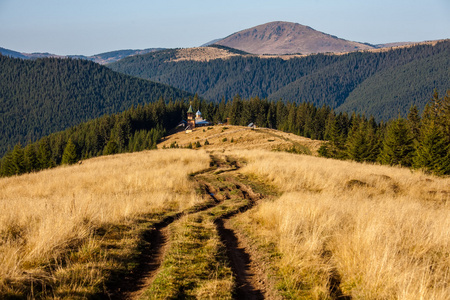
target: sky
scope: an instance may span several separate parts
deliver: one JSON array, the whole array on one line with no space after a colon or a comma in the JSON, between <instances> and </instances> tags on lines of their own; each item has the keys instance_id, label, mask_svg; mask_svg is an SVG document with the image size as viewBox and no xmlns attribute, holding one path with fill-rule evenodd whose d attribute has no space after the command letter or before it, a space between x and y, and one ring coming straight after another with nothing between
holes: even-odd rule
<instances>
[{"instance_id":1,"label":"sky","mask_svg":"<svg viewBox=\"0 0 450 300\"><path fill-rule=\"evenodd\" d=\"M225 37L235 32L272 21L285 21L298 23L335 36L349 40L374 44L408 41L414 42L450 38L450 0L260 0L225 0L221 1L207 0L87 0L0 0L0 47L25 53L46 52L61 55L92 55L115 50L155 48L183 48L199 46L212 40Z\"/></svg>"}]
</instances>

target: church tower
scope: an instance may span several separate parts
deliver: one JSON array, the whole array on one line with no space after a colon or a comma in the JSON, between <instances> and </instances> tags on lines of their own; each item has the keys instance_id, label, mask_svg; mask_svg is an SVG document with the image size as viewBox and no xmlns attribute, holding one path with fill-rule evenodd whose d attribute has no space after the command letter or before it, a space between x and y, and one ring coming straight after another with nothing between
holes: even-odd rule
<instances>
[{"instance_id":1,"label":"church tower","mask_svg":"<svg viewBox=\"0 0 450 300\"><path fill-rule=\"evenodd\" d=\"M190 129L194 129L195 128L195 124L194 113L191 105L190 104L189 110L187 112L187 126L191 127L190 128Z\"/></svg>"}]
</instances>

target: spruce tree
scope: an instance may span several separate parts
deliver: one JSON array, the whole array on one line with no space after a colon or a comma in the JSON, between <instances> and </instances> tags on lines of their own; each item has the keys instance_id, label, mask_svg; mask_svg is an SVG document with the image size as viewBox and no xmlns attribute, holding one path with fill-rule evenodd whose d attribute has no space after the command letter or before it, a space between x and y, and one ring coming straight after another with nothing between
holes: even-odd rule
<instances>
[{"instance_id":1,"label":"spruce tree","mask_svg":"<svg viewBox=\"0 0 450 300\"><path fill-rule=\"evenodd\" d=\"M446 175L450 174L450 139L447 134L448 114L446 107L447 107L450 100L447 93L446 97L440 99L436 90L432 99L426 106L423 112L419 138L416 144L416 155L413 161L413 167L422 169L427 172L431 172L440 175Z\"/></svg>"},{"instance_id":2,"label":"spruce tree","mask_svg":"<svg viewBox=\"0 0 450 300\"><path fill-rule=\"evenodd\" d=\"M409 128L406 120L399 118L391 123L388 127L383 142L383 147L378 159L382 163L391 165L412 166L412 159L414 151L414 147L412 133Z\"/></svg>"},{"instance_id":3,"label":"spruce tree","mask_svg":"<svg viewBox=\"0 0 450 300\"><path fill-rule=\"evenodd\" d=\"M20 143L14 147L12 154L12 173L18 175L24 173L26 170L24 156L24 151Z\"/></svg>"},{"instance_id":4,"label":"spruce tree","mask_svg":"<svg viewBox=\"0 0 450 300\"><path fill-rule=\"evenodd\" d=\"M117 143L115 141L111 140L109 140L105 147L103 151L103 155L109 155L118 153L119 149Z\"/></svg>"},{"instance_id":5,"label":"spruce tree","mask_svg":"<svg viewBox=\"0 0 450 300\"><path fill-rule=\"evenodd\" d=\"M35 171L39 169L39 164L37 155L34 144L28 144L25 148L24 153L24 157L26 169L26 172L31 172Z\"/></svg>"},{"instance_id":6,"label":"spruce tree","mask_svg":"<svg viewBox=\"0 0 450 300\"><path fill-rule=\"evenodd\" d=\"M373 117L371 117L371 119L365 124L366 138L367 147L366 152L364 159L366 161L375 162L381 150L382 140L381 136L381 132L377 129L377 125Z\"/></svg>"},{"instance_id":7,"label":"spruce tree","mask_svg":"<svg viewBox=\"0 0 450 300\"><path fill-rule=\"evenodd\" d=\"M230 121L230 125L239 125L239 123L241 119L241 115L243 108L243 103L239 95L236 95L233 99L232 101L230 110L229 115Z\"/></svg>"},{"instance_id":8,"label":"spruce tree","mask_svg":"<svg viewBox=\"0 0 450 300\"><path fill-rule=\"evenodd\" d=\"M440 123L443 128L445 141L446 140L450 145L450 90L448 90L445 96L441 99L440 104L440 109L439 113L440 119Z\"/></svg>"},{"instance_id":9,"label":"spruce tree","mask_svg":"<svg viewBox=\"0 0 450 300\"><path fill-rule=\"evenodd\" d=\"M61 163L64 164L74 164L76 161L77 163L77 158L76 147L71 138L69 138L69 140L66 145L63 152Z\"/></svg>"},{"instance_id":10,"label":"spruce tree","mask_svg":"<svg viewBox=\"0 0 450 300\"><path fill-rule=\"evenodd\" d=\"M379 135L376 130L375 126L372 121L368 121L362 116L358 116L353 118L353 124L346 141L345 148L346 157L353 160L360 162L365 161L369 161L374 162L378 156L380 145L379 139L380 141Z\"/></svg>"},{"instance_id":11,"label":"spruce tree","mask_svg":"<svg viewBox=\"0 0 450 300\"><path fill-rule=\"evenodd\" d=\"M117 117L115 124L111 132L111 139L113 139L116 143L119 149L119 152L123 152L128 144L129 139L131 135L132 126L131 124L131 120L130 116L126 115L124 116Z\"/></svg>"},{"instance_id":12,"label":"spruce tree","mask_svg":"<svg viewBox=\"0 0 450 300\"><path fill-rule=\"evenodd\" d=\"M409 125L411 136L416 142L419 136L420 124L421 119L420 118L419 112L416 105L415 105L411 107L409 112L408 115L408 127Z\"/></svg>"},{"instance_id":13,"label":"spruce tree","mask_svg":"<svg viewBox=\"0 0 450 300\"><path fill-rule=\"evenodd\" d=\"M49 168L53 165L51 160L52 154L50 149L49 142L48 138L44 138L39 141L39 146L37 156L38 161L39 169L44 169Z\"/></svg>"},{"instance_id":14,"label":"spruce tree","mask_svg":"<svg viewBox=\"0 0 450 300\"><path fill-rule=\"evenodd\" d=\"M413 160L413 166L416 168L439 175L446 175L450 174L450 144L445 139L442 127L437 124L435 120L429 120L422 125L419 140L416 145L416 154Z\"/></svg>"},{"instance_id":15,"label":"spruce tree","mask_svg":"<svg viewBox=\"0 0 450 300\"><path fill-rule=\"evenodd\" d=\"M1 160L1 165L0 172L1 176L10 176L14 175L13 160L12 155L12 151L8 151Z\"/></svg>"},{"instance_id":16,"label":"spruce tree","mask_svg":"<svg viewBox=\"0 0 450 300\"><path fill-rule=\"evenodd\" d=\"M358 118L355 118L349 133L346 144L346 157L353 160L360 162L364 160L365 154L367 150L366 148L367 146L365 138L364 122L358 115Z\"/></svg>"},{"instance_id":17,"label":"spruce tree","mask_svg":"<svg viewBox=\"0 0 450 300\"><path fill-rule=\"evenodd\" d=\"M344 139L341 134L339 126L338 121L334 113L329 113L325 126L324 133L324 138L329 141L322 149L321 155L323 156L335 158L342 158L344 155Z\"/></svg>"}]
</instances>

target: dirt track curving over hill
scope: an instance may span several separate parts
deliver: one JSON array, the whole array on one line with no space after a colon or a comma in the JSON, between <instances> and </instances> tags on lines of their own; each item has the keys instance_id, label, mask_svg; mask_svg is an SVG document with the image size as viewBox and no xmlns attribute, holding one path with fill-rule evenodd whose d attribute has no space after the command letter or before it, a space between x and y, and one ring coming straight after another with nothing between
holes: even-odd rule
<instances>
[{"instance_id":1,"label":"dirt track curving over hill","mask_svg":"<svg viewBox=\"0 0 450 300\"><path fill-rule=\"evenodd\" d=\"M236 299L276 299L273 287L268 283L264 268L257 261L242 236L238 235L229 221L231 218L252 208L264 195L254 192L248 179L238 172L242 163L228 156L217 154L211 154L210 168L191 174L191 178L196 182L197 188L208 201L203 205L168 217L156 224L149 231L144 234L145 246L139 259L139 266L108 294L110 299L139 299L149 290L155 279L161 271L161 266L171 246L171 239L169 227L173 222L179 222L182 217L190 215L208 214L217 216L214 220L217 232L225 250L229 265L232 271L234 279L234 286L232 290L232 297ZM181 293L178 297L185 297Z\"/></svg>"}]
</instances>

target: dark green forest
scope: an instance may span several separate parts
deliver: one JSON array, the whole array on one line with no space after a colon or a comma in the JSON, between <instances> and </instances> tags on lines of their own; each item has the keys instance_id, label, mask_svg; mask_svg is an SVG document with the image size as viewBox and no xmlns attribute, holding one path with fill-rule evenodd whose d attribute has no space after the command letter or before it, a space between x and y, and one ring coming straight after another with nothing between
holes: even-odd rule
<instances>
[{"instance_id":1,"label":"dark green forest","mask_svg":"<svg viewBox=\"0 0 450 300\"><path fill-rule=\"evenodd\" d=\"M193 93L197 93L203 98L217 102L223 98L230 99L237 94L245 98L257 96L262 99L267 98L274 101L280 100L297 103L309 102L317 106L327 105L339 112L364 112L368 115L373 115L377 121L386 121L400 115L406 117L410 105L416 105L422 112L429 97L435 89L442 95L449 86L450 70L450 41L446 40L433 45L420 45L377 52L356 52L343 55L319 54L285 60L281 58L262 58L251 55L245 55L223 59L212 60L207 62L189 61L172 62L176 55L176 49L165 50L126 58L107 66L115 71L168 84Z\"/></svg>"},{"instance_id":2,"label":"dark green forest","mask_svg":"<svg viewBox=\"0 0 450 300\"><path fill-rule=\"evenodd\" d=\"M0 55L0 156L17 143L24 144L35 141L42 137L103 115L122 112L134 105L144 104L155 101L162 97L166 99L177 99L188 98L191 94L166 85L145 80L114 72L107 68L87 60L61 59L51 58L32 60L15 59Z\"/></svg>"},{"instance_id":3,"label":"dark green forest","mask_svg":"<svg viewBox=\"0 0 450 300\"><path fill-rule=\"evenodd\" d=\"M156 142L166 134L165 128L174 128L181 119L181 114L186 111L184 102L180 101L165 103L161 97L159 101L133 107L121 113L103 116L42 138L36 142L28 144L24 147L19 143L2 158L0 172L2 176L8 176L41 170L63 164L72 164L82 159L105 155L127 152L132 152L156 148Z\"/></svg>"},{"instance_id":4,"label":"dark green forest","mask_svg":"<svg viewBox=\"0 0 450 300\"><path fill-rule=\"evenodd\" d=\"M387 123L381 122L377 123L374 118L359 114L336 113L328 106L317 107L310 103L285 103L281 101L274 102L256 97L246 99L236 96L230 101L223 100L218 103L203 100L195 96L192 100L192 106L201 110L204 117L216 123L221 122L228 118L231 125L247 125L252 122L261 127L273 128L303 136L328 141L319 149L319 154L325 157L402 166L415 168L439 175L450 175L450 89L443 98L436 91L428 102L421 115L416 106L412 106L406 118L399 117ZM156 148L156 144L166 134L166 130L175 127L184 117L189 105L187 101L171 101L167 103L161 98L158 102L130 108L123 113L104 116L43 138L39 141L25 146L18 144L2 158L0 172L1 176L7 176L40 170L62 164L70 164L82 159L103 155L125 152L130 152Z\"/></svg>"}]
</instances>

